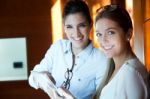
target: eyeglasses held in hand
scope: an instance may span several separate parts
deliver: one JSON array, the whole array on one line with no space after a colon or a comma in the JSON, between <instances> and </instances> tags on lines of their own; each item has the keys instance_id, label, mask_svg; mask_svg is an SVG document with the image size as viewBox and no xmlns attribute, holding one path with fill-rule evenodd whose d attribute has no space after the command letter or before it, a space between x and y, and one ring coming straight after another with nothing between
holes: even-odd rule
<instances>
[{"instance_id":1,"label":"eyeglasses held in hand","mask_svg":"<svg viewBox=\"0 0 150 99\"><path fill-rule=\"evenodd\" d=\"M71 88L70 87L70 82L73 76L73 73L71 69L70 71L68 67L67 70L68 71L66 71L64 76L65 76L66 81L63 82L62 86L63 86L67 89Z\"/></svg>"}]
</instances>

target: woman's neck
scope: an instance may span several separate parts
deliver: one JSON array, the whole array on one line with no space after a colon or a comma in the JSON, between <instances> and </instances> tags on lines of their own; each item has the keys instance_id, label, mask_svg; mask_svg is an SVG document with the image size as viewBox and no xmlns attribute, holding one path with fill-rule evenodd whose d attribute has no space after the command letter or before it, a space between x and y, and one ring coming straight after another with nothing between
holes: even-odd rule
<instances>
[{"instance_id":1,"label":"woman's neck","mask_svg":"<svg viewBox=\"0 0 150 99\"><path fill-rule=\"evenodd\" d=\"M128 50L124 51L125 52L120 55L116 57L113 57L115 67L111 74L112 75L108 77L110 77L108 81L109 83L111 81L114 76L115 76L118 71L122 66L125 62L126 61L128 60L136 57L134 53L132 51L130 47Z\"/></svg>"},{"instance_id":2,"label":"woman's neck","mask_svg":"<svg viewBox=\"0 0 150 99\"><path fill-rule=\"evenodd\" d=\"M76 56L77 55L89 45L90 41L88 41L87 44L84 44L86 45L80 48L77 48L75 47L71 44L72 53Z\"/></svg>"},{"instance_id":3,"label":"woman's neck","mask_svg":"<svg viewBox=\"0 0 150 99\"><path fill-rule=\"evenodd\" d=\"M72 48L72 51L75 56L79 54L84 48Z\"/></svg>"},{"instance_id":4,"label":"woman's neck","mask_svg":"<svg viewBox=\"0 0 150 99\"><path fill-rule=\"evenodd\" d=\"M131 48L129 48L125 51L123 51L125 52L120 55L116 57L113 57L115 64L115 70L118 70L124 63L124 62L128 60L136 57L134 53L133 53Z\"/></svg>"}]
</instances>

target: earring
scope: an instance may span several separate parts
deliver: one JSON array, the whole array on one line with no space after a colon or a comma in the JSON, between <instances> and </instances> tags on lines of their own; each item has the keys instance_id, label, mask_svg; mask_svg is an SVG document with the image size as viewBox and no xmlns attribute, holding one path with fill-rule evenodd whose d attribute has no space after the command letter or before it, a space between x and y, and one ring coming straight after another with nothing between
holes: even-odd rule
<instances>
[{"instance_id":1,"label":"earring","mask_svg":"<svg viewBox=\"0 0 150 99\"><path fill-rule=\"evenodd\" d=\"M130 41L130 38L128 38L127 41Z\"/></svg>"}]
</instances>

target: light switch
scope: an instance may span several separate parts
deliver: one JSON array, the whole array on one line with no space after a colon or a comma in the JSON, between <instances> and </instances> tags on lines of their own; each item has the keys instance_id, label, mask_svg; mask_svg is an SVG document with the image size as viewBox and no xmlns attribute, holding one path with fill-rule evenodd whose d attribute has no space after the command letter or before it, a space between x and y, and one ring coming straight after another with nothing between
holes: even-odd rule
<instances>
[{"instance_id":1,"label":"light switch","mask_svg":"<svg viewBox=\"0 0 150 99\"><path fill-rule=\"evenodd\" d=\"M14 68L23 68L23 62L14 62L13 65Z\"/></svg>"},{"instance_id":2,"label":"light switch","mask_svg":"<svg viewBox=\"0 0 150 99\"><path fill-rule=\"evenodd\" d=\"M22 37L23 38L0 38L0 81L9 81L22 80L26 80L28 79L27 64L27 51L26 42L26 38Z\"/></svg>"}]
</instances>

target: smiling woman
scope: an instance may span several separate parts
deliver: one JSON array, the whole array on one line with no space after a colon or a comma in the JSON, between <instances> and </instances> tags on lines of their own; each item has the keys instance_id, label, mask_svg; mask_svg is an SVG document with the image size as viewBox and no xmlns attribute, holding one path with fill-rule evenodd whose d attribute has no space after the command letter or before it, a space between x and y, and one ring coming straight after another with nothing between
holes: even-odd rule
<instances>
[{"instance_id":1,"label":"smiling woman","mask_svg":"<svg viewBox=\"0 0 150 99\"><path fill-rule=\"evenodd\" d=\"M76 13L74 14L69 15L65 18L64 25L65 25L65 29L64 29L66 34L68 38L72 43L73 51L76 50L74 54L77 54L89 44L89 35L91 28L91 27L90 23L87 22L87 18L86 20L85 17L81 14L83 13Z\"/></svg>"},{"instance_id":2,"label":"smiling woman","mask_svg":"<svg viewBox=\"0 0 150 99\"><path fill-rule=\"evenodd\" d=\"M103 85L103 80L105 81L106 77L104 76L107 75L109 67L108 68L109 61L101 51L93 46L93 44L89 37L89 34L91 30L92 25L92 21L89 10L88 6L85 1L79 0L71 0L66 3L66 4L63 11L62 20L63 18L64 31L68 39L59 40L53 44L51 46L48 50L45 56L40 63L35 66L33 70L38 72L38 75L31 73L29 77L29 84L36 89L40 88L41 89L53 99L61 99L64 97L60 97L56 92L54 88L50 87L51 83L53 82L55 86L60 87L66 88L67 89L78 99L91 99L93 96L95 92L98 85L98 84ZM42 80L38 79L40 78L44 80ZM99 61L102 60L104 61ZM44 79L46 78L47 80Z\"/></svg>"},{"instance_id":3,"label":"smiling woman","mask_svg":"<svg viewBox=\"0 0 150 99\"><path fill-rule=\"evenodd\" d=\"M144 65L141 63L132 50L130 43L130 40L132 36L132 32L133 28L131 19L127 11L123 8L118 5L106 5L98 10L97 15L95 20L96 34L98 39L97 39L102 48L102 49L106 56L113 59L115 66L115 68L113 72L108 76L108 81L107 79L106 84L102 90L98 91L100 96L96 98L101 99L120 99L121 96L122 98L123 99L149 99L148 74Z\"/></svg>"}]
</instances>

